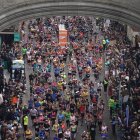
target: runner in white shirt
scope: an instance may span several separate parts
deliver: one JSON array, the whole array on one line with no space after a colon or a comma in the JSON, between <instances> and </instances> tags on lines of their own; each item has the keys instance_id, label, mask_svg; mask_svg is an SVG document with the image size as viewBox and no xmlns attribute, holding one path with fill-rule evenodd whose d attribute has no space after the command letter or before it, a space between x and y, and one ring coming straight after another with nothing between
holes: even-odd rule
<instances>
[{"instance_id":1,"label":"runner in white shirt","mask_svg":"<svg viewBox=\"0 0 140 140\"><path fill-rule=\"evenodd\" d=\"M64 133L64 140L70 140L71 136L71 132L68 128Z\"/></svg>"},{"instance_id":2,"label":"runner in white shirt","mask_svg":"<svg viewBox=\"0 0 140 140\"><path fill-rule=\"evenodd\" d=\"M101 136L103 140L105 140L107 138L108 134L108 129L107 125L103 124L101 128Z\"/></svg>"},{"instance_id":3,"label":"runner in white shirt","mask_svg":"<svg viewBox=\"0 0 140 140\"><path fill-rule=\"evenodd\" d=\"M76 118L74 114L71 114L70 119L70 124L72 124L76 122Z\"/></svg>"},{"instance_id":4,"label":"runner in white shirt","mask_svg":"<svg viewBox=\"0 0 140 140\"><path fill-rule=\"evenodd\" d=\"M38 113L38 111L34 108L33 107L30 111L31 119L34 120Z\"/></svg>"},{"instance_id":5,"label":"runner in white shirt","mask_svg":"<svg viewBox=\"0 0 140 140\"><path fill-rule=\"evenodd\" d=\"M101 82L97 84L97 90L99 97L101 97L101 93L103 86L102 82L100 81Z\"/></svg>"}]
</instances>

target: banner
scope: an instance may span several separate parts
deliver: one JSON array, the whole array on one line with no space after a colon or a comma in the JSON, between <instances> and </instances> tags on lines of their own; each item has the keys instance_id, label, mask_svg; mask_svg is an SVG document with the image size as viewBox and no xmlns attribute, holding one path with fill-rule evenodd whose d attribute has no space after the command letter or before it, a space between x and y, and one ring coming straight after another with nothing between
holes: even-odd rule
<instances>
[{"instance_id":1,"label":"banner","mask_svg":"<svg viewBox=\"0 0 140 140\"><path fill-rule=\"evenodd\" d=\"M61 47L66 46L67 46L68 40L68 34L67 30L60 30L59 33L59 44Z\"/></svg>"},{"instance_id":2,"label":"banner","mask_svg":"<svg viewBox=\"0 0 140 140\"><path fill-rule=\"evenodd\" d=\"M60 47L64 47L67 46L68 40L68 31L65 29L65 25L64 24L60 24L59 27L59 43Z\"/></svg>"},{"instance_id":3,"label":"banner","mask_svg":"<svg viewBox=\"0 0 140 140\"><path fill-rule=\"evenodd\" d=\"M20 34L18 33L14 33L14 40L15 42L19 42L20 40Z\"/></svg>"}]
</instances>

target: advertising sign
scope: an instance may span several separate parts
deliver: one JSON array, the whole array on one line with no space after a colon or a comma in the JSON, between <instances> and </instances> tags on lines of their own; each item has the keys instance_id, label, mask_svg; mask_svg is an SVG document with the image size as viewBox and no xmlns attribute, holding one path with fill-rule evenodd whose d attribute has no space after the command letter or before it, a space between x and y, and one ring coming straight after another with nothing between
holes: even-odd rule
<instances>
[{"instance_id":1,"label":"advertising sign","mask_svg":"<svg viewBox=\"0 0 140 140\"><path fill-rule=\"evenodd\" d=\"M15 42L19 42L20 40L20 34L18 33L14 33L14 40Z\"/></svg>"},{"instance_id":2,"label":"advertising sign","mask_svg":"<svg viewBox=\"0 0 140 140\"><path fill-rule=\"evenodd\" d=\"M62 47L67 46L68 40L68 32L65 28L63 24L61 25L59 25L59 43L60 47Z\"/></svg>"}]
</instances>

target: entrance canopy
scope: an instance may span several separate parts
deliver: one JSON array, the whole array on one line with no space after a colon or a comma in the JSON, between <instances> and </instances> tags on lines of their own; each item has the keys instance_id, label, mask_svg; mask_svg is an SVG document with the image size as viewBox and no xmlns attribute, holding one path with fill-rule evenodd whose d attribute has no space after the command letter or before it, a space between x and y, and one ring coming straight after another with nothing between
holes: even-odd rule
<instances>
[{"instance_id":1,"label":"entrance canopy","mask_svg":"<svg viewBox=\"0 0 140 140\"><path fill-rule=\"evenodd\" d=\"M140 0L90 0L0 0L0 32L9 26L10 26L19 22L19 21L31 18L34 18L42 16L53 16L51 15L58 16L71 15L71 16L75 15L82 16L94 16L103 17L116 20L116 21L120 21L138 27L140 27Z\"/></svg>"}]
</instances>

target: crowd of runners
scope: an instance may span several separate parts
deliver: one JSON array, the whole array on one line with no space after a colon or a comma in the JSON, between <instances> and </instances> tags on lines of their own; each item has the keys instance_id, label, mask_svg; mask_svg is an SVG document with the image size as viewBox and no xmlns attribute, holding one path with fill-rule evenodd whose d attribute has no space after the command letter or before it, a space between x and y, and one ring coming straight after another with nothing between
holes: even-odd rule
<instances>
[{"instance_id":1,"label":"crowd of runners","mask_svg":"<svg viewBox=\"0 0 140 140\"><path fill-rule=\"evenodd\" d=\"M132 47L127 38L127 35L124 26L116 22L111 21L110 25L105 31L104 26L105 20L101 20L90 17L82 17L78 16L72 17L63 17L41 18L30 20L27 22L23 22L20 24L19 31L21 34L21 42L14 44L9 53L7 53L6 47L3 46L1 56L2 61L7 54L7 57L21 59L25 60L25 66L29 68L29 72L25 70L26 76L26 82L29 78L29 85L26 85L23 77L13 80L10 78L7 83L5 79L1 88L1 114L1 136L2 140L16 140L23 137L27 140L35 139L38 140L80 140L97 140L97 134L99 139L110 139L114 138L127 140L132 139L136 140L139 138L140 130L140 109L139 111L140 102L139 95L140 91L139 60L139 49ZM68 42L66 46L59 46L59 25L64 25L66 30L68 31ZM23 99L28 95L29 99ZM96 25L99 27L97 31ZM8 72L11 72L10 67Z\"/></svg>"}]
</instances>

